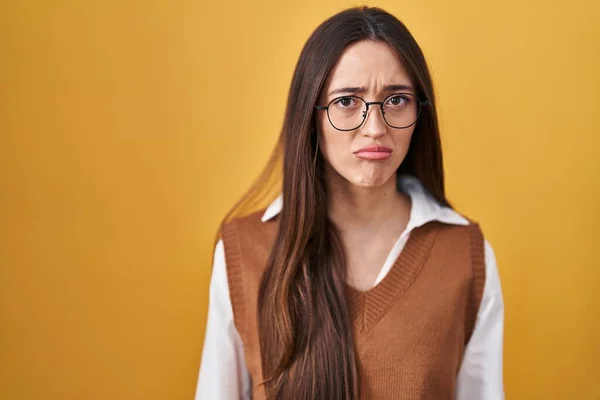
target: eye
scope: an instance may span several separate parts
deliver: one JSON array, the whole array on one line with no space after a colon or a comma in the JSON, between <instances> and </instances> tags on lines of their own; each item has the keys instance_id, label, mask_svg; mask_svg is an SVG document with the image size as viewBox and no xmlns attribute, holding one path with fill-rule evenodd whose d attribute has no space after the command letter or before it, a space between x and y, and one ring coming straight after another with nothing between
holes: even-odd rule
<instances>
[{"instance_id":1,"label":"eye","mask_svg":"<svg viewBox=\"0 0 600 400\"><path fill-rule=\"evenodd\" d=\"M333 102L334 105L340 108L351 108L357 105L357 100L352 97L340 97Z\"/></svg>"},{"instance_id":2,"label":"eye","mask_svg":"<svg viewBox=\"0 0 600 400\"><path fill-rule=\"evenodd\" d=\"M389 98L387 102L389 105L396 106L400 106L410 102L410 100L408 96L398 95L394 95Z\"/></svg>"}]
</instances>

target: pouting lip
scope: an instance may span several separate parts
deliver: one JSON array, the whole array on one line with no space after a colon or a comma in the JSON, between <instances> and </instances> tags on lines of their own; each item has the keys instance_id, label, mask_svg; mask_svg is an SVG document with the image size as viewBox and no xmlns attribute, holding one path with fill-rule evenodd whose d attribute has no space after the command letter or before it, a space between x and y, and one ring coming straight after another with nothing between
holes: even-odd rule
<instances>
[{"instance_id":1,"label":"pouting lip","mask_svg":"<svg viewBox=\"0 0 600 400\"><path fill-rule=\"evenodd\" d=\"M373 146L368 146L355 151L354 155L362 152L378 152L391 153L392 151L393 150L384 146L380 146L372 145Z\"/></svg>"}]
</instances>

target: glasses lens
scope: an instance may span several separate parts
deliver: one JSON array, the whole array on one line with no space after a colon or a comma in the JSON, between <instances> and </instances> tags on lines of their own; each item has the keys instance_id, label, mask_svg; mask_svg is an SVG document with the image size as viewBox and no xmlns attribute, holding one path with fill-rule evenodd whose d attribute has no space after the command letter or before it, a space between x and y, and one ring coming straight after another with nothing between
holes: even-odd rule
<instances>
[{"instance_id":1,"label":"glasses lens","mask_svg":"<svg viewBox=\"0 0 600 400\"><path fill-rule=\"evenodd\" d=\"M352 130L357 128L362 124L364 117L364 112L366 109L366 104L362 99L352 96L344 96L346 97L335 98L329 105L328 110L328 114L331 124L336 128L340 130Z\"/></svg>"},{"instance_id":2,"label":"glasses lens","mask_svg":"<svg viewBox=\"0 0 600 400\"><path fill-rule=\"evenodd\" d=\"M384 116L385 120L391 127L398 128L404 128L412 125L417 119L419 112L420 102L414 95L406 93L394 94L386 99L383 106Z\"/></svg>"}]
</instances>

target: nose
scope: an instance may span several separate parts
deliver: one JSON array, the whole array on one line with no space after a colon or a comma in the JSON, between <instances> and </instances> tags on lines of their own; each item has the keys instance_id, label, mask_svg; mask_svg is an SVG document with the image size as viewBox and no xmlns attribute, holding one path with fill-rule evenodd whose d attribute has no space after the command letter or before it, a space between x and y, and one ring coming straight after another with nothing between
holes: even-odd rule
<instances>
[{"instance_id":1,"label":"nose","mask_svg":"<svg viewBox=\"0 0 600 400\"><path fill-rule=\"evenodd\" d=\"M387 125L384 120L382 114L381 107L377 104L370 104L366 112L366 117L361 128L361 132L363 135L375 138L381 137L387 133Z\"/></svg>"}]
</instances>

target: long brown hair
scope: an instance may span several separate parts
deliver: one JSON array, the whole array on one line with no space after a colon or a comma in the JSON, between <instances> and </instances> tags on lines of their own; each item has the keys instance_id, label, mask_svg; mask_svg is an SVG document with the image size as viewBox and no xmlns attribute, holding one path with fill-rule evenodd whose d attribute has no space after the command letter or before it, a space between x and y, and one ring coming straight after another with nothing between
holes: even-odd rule
<instances>
[{"instance_id":1,"label":"long brown hair","mask_svg":"<svg viewBox=\"0 0 600 400\"><path fill-rule=\"evenodd\" d=\"M314 109L327 76L347 45L362 40L384 41L396 51L410 75L420 98L429 101L429 105L423 109L414 130L409 150L397 172L415 175L441 204L451 206L445 197L442 155L433 85L423 53L408 29L395 17L379 8L362 6L345 10L331 17L315 29L303 48L292 79L283 126L278 144L261 176L228 215L226 219L245 206L251 208L262 201L269 185L277 185L278 167L283 169L282 189L284 206L279 216L279 229L261 283L258 300L258 325L265 390L269 399L358 399L358 380L351 322L345 289L346 267L345 256L337 229L328 218L323 166L325 161L318 150Z\"/></svg>"}]
</instances>

